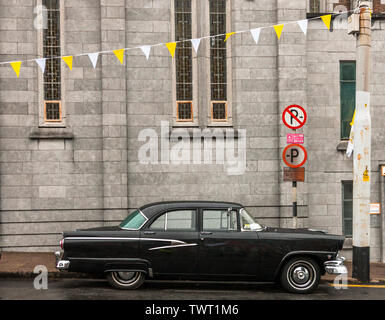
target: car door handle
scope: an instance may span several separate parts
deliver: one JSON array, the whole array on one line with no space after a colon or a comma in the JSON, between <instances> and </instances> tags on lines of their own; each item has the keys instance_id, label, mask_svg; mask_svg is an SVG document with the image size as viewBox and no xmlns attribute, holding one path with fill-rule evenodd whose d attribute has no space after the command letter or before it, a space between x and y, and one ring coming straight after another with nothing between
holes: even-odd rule
<instances>
[{"instance_id":1,"label":"car door handle","mask_svg":"<svg viewBox=\"0 0 385 320\"><path fill-rule=\"evenodd\" d=\"M156 233L153 231L146 231L145 230L144 235L153 235Z\"/></svg>"},{"instance_id":2,"label":"car door handle","mask_svg":"<svg viewBox=\"0 0 385 320\"><path fill-rule=\"evenodd\" d=\"M211 232L201 232L202 237L204 235L210 235L213 233Z\"/></svg>"}]
</instances>

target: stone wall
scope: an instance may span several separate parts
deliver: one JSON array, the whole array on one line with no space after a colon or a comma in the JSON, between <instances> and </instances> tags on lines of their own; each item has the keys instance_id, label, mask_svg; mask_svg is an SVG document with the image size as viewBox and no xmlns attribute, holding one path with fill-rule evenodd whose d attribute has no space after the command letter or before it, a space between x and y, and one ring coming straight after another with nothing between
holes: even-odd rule
<instances>
[{"instance_id":1,"label":"stone wall","mask_svg":"<svg viewBox=\"0 0 385 320\"><path fill-rule=\"evenodd\" d=\"M138 158L139 149L147 142L137 140L144 129L152 129L160 137L162 120L169 123L167 134L173 130L174 63L165 45L152 47L148 62L140 49L127 51L122 66L113 54L102 54L95 70L86 56L75 58L72 72L62 63L64 76L66 128L52 129L57 134L55 139L43 139L41 134L51 129L38 129L40 104L38 91L41 74L34 61L23 63L19 80L9 65L0 65L0 248L10 251L54 251L63 231L118 223L128 212L149 202L167 200L220 200L240 202L262 223L272 226L291 226L291 183L283 182L281 154L289 131L282 125L281 112L289 104L302 104L308 112L308 124L296 133L304 133L309 156L306 166L306 183L298 183L300 227L325 229L334 233L342 233L341 180L352 180L352 160L336 149L340 139L339 60L355 60L355 39L343 29L328 31L321 20L311 20L306 38L296 23L286 25L279 42L272 28L262 30L258 47L249 32L232 36L228 42L230 66L232 119L234 129L246 129L246 172L241 175L228 175L226 166L222 164L207 164L190 164L191 160L177 165L161 163L162 149L175 147L176 143L168 138L158 138L158 163L142 165ZM172 0L82 0L65 0L63 13L63 55L108 50L174 41ZM0 61L23 60L38 57L37 32L33 26L36 1L0 0ZM229 2L230 32L306 19L306 1L233 0ZM385 131L383 124L385 89L383 54L385 43L383 20L376 20L373 31L373 48L372 107L373 125L372 202L380 202L378 164L385 159L383 144ZM196 66L195 83L197 96L194 107L198 113L197 129L207 128L209 111L209 40L202 40L198 54L192 53ZM195 8L196 37L209 35L206 1L198 1ZM380 252L380 218L373 215L371 259L378 260Z\"/></svg>"}]
</instances>

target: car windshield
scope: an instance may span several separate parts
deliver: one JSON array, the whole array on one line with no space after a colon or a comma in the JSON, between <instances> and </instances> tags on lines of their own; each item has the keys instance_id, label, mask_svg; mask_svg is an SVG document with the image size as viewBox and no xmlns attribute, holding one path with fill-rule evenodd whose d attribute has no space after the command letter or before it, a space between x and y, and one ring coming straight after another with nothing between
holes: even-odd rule
<instances>
[{"instance_id":1,"label":"car windshield","mask_svg":"<svg viewBox=\"0 0 385 320\"><path fill-rule=\"evenodd\" d=\"M120 223L119 227L125 229L136 230L140 229L143 224L147 221L147 219L140 210L136 210L127 216L127 218Z\"/></svg>"},{"instance_id":2,"label":"car windshield","mask_svg":"<svg viewBox=\"0 0 385 320\"><path fill-rule=\"evenodd\" d=\"M263 227L259 224L254 221L254 220L247 211L243 208L240 211L241 227L242 231L252 231L261 230Z\"/></svg>"}]
</instances>

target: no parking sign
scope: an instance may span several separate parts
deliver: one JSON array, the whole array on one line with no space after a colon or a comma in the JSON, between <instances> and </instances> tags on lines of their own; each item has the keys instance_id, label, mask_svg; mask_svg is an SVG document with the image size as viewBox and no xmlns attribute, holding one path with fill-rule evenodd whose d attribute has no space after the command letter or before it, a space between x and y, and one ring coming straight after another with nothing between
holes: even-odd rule
<instances>
[{"instance_id":1,"label":"no parking sign","mask_svg":"<svg viewBox=\"0 0 385 320\"><path fill-rule=\"evenodd\" d=\"M301 128L306 122L307 118L307 114L305 110L305 109L298 105L291 105L284 110L282 116L283 123L289 128L295 130Z\"/></svg>"}]
</instances>

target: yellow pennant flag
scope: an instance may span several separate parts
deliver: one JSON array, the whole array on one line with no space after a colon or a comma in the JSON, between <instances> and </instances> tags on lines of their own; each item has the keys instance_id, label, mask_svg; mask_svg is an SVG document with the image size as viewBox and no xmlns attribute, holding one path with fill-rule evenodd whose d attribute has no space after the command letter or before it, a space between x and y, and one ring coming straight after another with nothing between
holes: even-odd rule
<instances>
[{"instance_id":1,"label":"yellow pennant flag","mask_svg":"<svg viewBox=\"0 0 385 320\"><path fill-rule=\"evenodd\" d=\"M113 50L113 52L119 60L121 64L123 64L124 54L124 49L116 49L118 50Z\"/></svg>"},{"instance_id":2,"label":"yellow pennant flag","mask_svg":"<svg viewBox=\"0 0 385 320\"><path fill-rule=\"evenodd\" d=\"M12 62L10 63L13 69L17 76L18 77L19 77L21 65L22 62L20 61L14 61L16 62Z\"/></svg>"},{"instance_id":3,"label":"yellow pennant flag","mask_svg":"<svg viewBox=\"0 0 385 320\"><path fill-rule=\"evenodd\" d=\"M350 126L353 126L356 113L356 111L355 109L352 120L350 123Z\"/></svg>"},{"instance_id":4,"label":"yellow pennant flag","mask_svg":"<svg viewBox=\"0 0 385 320\"><path fill-rule=\"evenodd\" d=\"M282 24L280 25L274 25L274 28L278 38L278 40L280 39L284 25Z\"/></svg>"},{"instance_id":5,"label":"yellow pennant flag","mask_svg":"<svg viewBox=\"0 0 385 320\"><path fill-rule=\"evenodd\" d=\"M62 57L62 58L65 63L66 63L70 70L72 70L73 58L73 56L66 56Z\"/></svg>"},{"instance_id":6,"label":"yellow pennant flag","mask_svg":"<svg viewBox=\"0 0 385 320\"><path fill-rule=\"evenodd\" d=\"M229 32L231 33L226 33L226 37L224 41L225 42L234 34L236 33L234 32Z\"/></svg>"},{"instance_id":7,"label":"yellow pennant flag","mask_svg":"<svg viewBox=\"0 0 385 320\"><path fill-rule=\"evenodd\" d=\"M176 46L176 42L168 42L170 43L166 43L166 45L172 57L173 59L174 57Z\"/></svg>"},{"instance_id":8,"label":"yellow pennant flag","mask_svg":"<svg viewBox=\"0 0 385 320\"><path fill-rule=\"evenodd\" d=\"M329 30L330 30L331 16L332 15L325 15L321 16L321 18L324 23Z\"/></svg>"}]
</instances>

